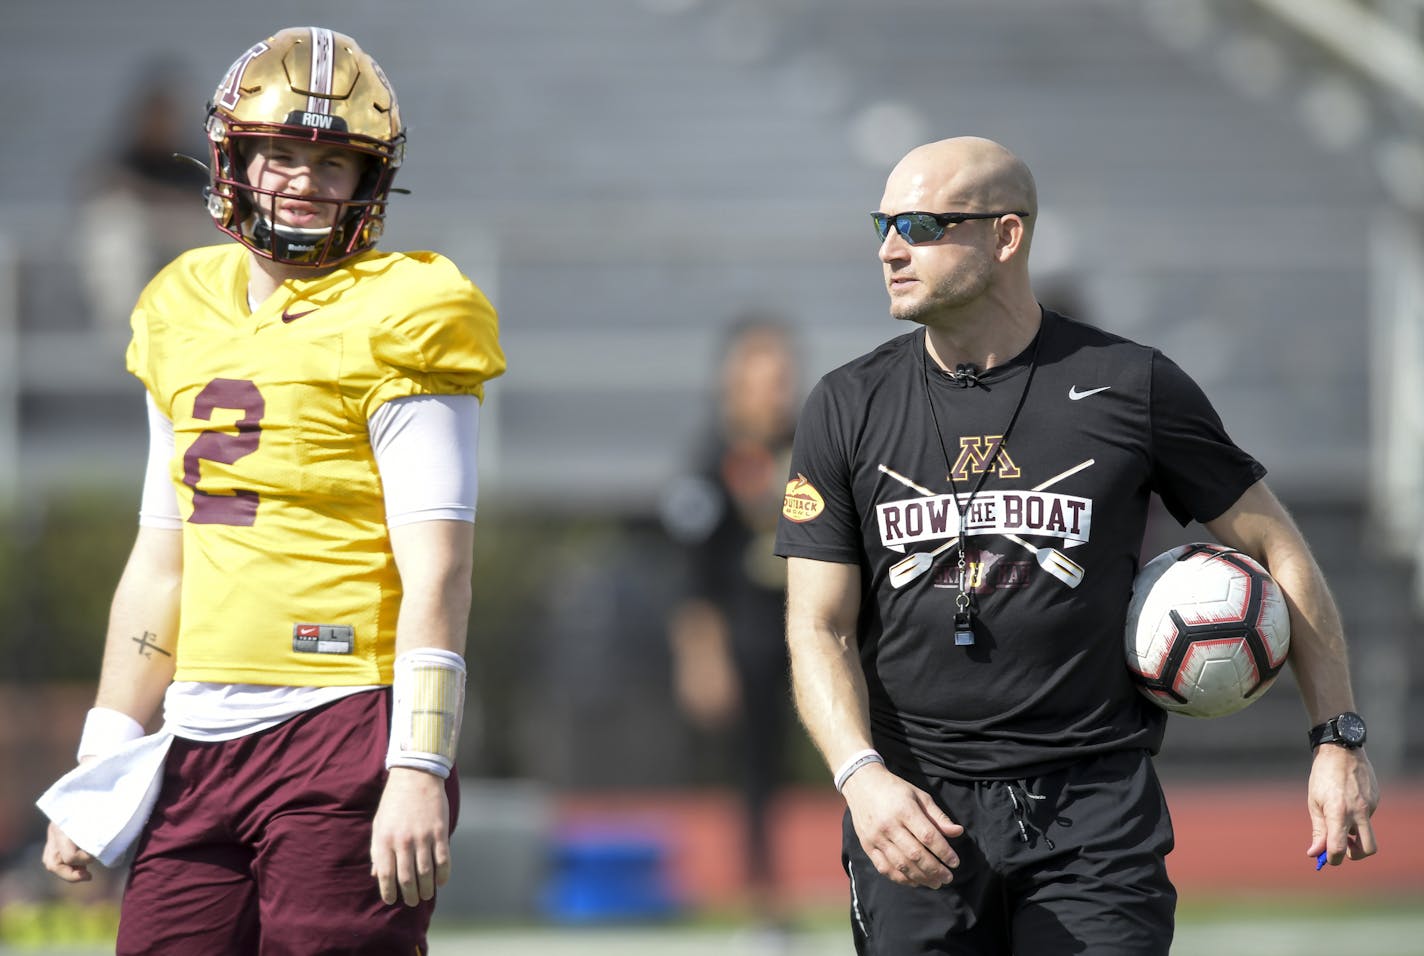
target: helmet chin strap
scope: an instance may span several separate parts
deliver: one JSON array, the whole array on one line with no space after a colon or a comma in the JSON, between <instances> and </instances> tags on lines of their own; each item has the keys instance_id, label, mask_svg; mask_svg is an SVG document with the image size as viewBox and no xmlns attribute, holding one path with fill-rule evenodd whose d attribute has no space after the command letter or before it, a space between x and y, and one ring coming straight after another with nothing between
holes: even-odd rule
<instances>
[{"instance_id":1,"label":"helmet chin strap","mask_svg":"<svg viewBox=\"0 0 1424 956\"><path fill-rule=\"evenodd\" d=\"M265 216L254 216L248 231L254 245L267 250L279 261L299 263L308 258L315 258L331 237L333 227L303 228L277 223Z\"/></svg>"}]
</instances>

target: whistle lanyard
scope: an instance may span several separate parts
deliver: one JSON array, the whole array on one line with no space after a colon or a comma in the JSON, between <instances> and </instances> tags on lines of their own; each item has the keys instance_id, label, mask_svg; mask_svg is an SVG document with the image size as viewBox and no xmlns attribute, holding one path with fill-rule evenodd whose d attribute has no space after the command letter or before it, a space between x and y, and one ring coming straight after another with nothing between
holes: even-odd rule
<instances>
[{"instance_id":1,"label":"whistle lanyard","mask_svg":"<svg viewBox=\"0 0 1424 956\"><path fill-rule=\"evenodd\" d=\"M960 540L958 550L956 610L954 618L954 643L958 646L969 646L975 643L974 625L975 610L970 588L968 550L967 518L974 499L993 470L1026 401L1038 363L1038 353L1044 331L1041 324L1034 341L1024 385L1013 411L995 446L967 497L962 500L953 474L954 470L937 415L930 387L928 367L928 328L926 328L921 351L922 377L927 405L945 465L947 477L951 485L959 515L958 531Z\"/></svg>"}]
</instances>

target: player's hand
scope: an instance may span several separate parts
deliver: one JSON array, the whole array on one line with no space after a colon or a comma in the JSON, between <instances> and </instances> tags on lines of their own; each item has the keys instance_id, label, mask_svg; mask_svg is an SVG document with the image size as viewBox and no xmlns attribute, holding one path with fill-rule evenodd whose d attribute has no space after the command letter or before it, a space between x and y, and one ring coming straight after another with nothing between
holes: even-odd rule
<instances>
[{"instance_id":1,"label":"player's hand","mask_svg":"<svg viewBox=\"0 0 1424 956\"><path fill-rule=\"evenodd\" d=\"M72 883L86 882L92 880L93 876L88 867L96 862L94 857L80 848L54 823L49 823L46 842L42 855L42 861L45 868L62 880Z\"/></svg>"},{"instance_id":2,"label":"player's hand","mask_svg":"<svg viewBox=\"0 0 1424 956\"><path fill-rule=\"evenodd\" d=\"M449 811L444 779L423 771L399 767L391 769L373 824L371 852L372 876L378 880L382 901L393 905L398 899L411 906L433 898L436 888L448 882L451 869L449 841Z\"/></svg>"},{"instance_id":3,"label":"player's hand","mask_svg":"<svg viewBox=\"0 0 1424 956\"><path fill-rule=\"evenodd\" d=\"M959 866L959 859L947 840L962 835L965 828L950 819L928 794L888 771L883 765L870 764L853 774L842 788L860 844L879 872L898 884L936 888L953 881L952 868Z\"/></svg>"},{"instance_id":4,"label":"player's hand","mask_svg":"<svg viewBox=\"0 0 1424 956\"><path fill-rule=\"evenodd\" d=\"M1340 865L1346 856L1353 860L1360 860L1376 853L1378 848L1370 821L1379 801L1378 785L1372 766L1362 749L1349 749L1333 744L1322 744L1317 748L1309 778L1308 803L1312 826L1312 841L1307 852L1312 858L1326 852L1329 865Z\"/></svg>"}]
</instances>

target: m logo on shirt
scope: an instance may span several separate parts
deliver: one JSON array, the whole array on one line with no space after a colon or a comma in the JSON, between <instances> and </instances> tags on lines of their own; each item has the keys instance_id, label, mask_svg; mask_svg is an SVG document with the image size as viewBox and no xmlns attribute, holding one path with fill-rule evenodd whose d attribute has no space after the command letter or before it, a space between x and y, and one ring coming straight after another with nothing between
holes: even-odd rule
<instances>
[{"instance_id":1,"label":"m logo on shirt","mask_svg":"<svg viewBox=\"0 0 1424 956\"><path fill-rule=\"evenodd\" d=\"M965 436L960 438L960 451L951 472L951 477L956 481L968 480L971 475L978 475L991 468L1002 479L1018 478L1021 472L1010 456L1007 447L1002 445L1003 436Z\"/></svg>"}]
</instances>

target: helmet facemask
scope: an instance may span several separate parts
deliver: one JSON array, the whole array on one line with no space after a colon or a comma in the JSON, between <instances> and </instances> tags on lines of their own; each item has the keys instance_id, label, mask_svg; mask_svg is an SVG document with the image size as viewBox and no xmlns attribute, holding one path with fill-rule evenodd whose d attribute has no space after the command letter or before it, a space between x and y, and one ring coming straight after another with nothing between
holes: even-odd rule
<instances>
[{"instance_id":1,"label":"helmet facemask","mask_svg":"<svg viewBox=\"0 0 1424 956\"><path fill-rule=\"evenodd\" d=\"M315 268L327 267L374 246L382 231L386 203L404 151L404 137L394 93L379 66L349 38L317 27L285 30L252 48L229 69L210 104L207 129L212 161L207 198L209 211L220 228L258 255L286 265ZM268 139L317 143L357 152L365 167L352 198L340 200L260 190L248 181L246 164L254 149ZM331 227L301 228L280 223L272 216L277 202L283 198L339 207Z\"/></svg>"}]
</instances>

